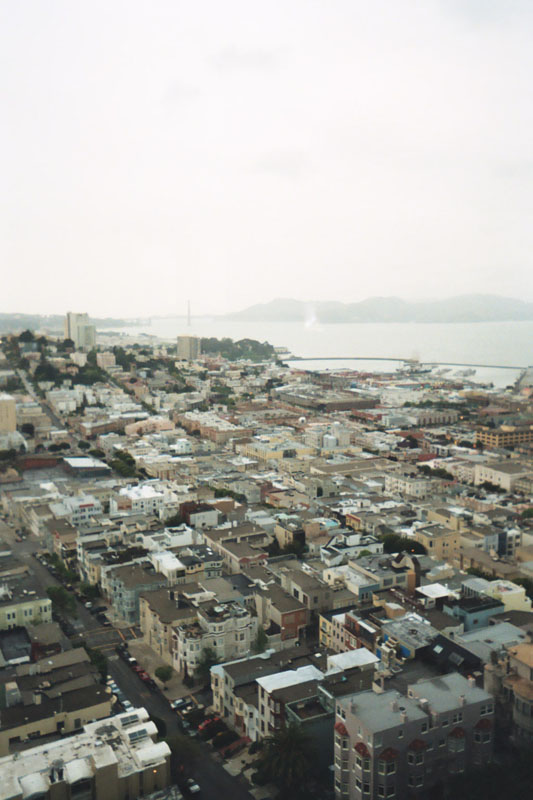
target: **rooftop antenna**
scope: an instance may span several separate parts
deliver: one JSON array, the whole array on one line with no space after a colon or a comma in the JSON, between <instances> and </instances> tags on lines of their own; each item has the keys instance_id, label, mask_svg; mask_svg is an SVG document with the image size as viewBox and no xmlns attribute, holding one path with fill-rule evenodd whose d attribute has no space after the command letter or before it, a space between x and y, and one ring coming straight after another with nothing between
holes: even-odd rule
<instances>
[{"instance_id":1,"label":"rooftop antenna","mask_svg":"<svg viewBox=\"0 0 533 800\"><path fill-rule=\"evenodd\" d=\"M188 300L187 309L187 325L190 326L191 324L191 315L190 300Z\"/></svg>"}]
</instances>

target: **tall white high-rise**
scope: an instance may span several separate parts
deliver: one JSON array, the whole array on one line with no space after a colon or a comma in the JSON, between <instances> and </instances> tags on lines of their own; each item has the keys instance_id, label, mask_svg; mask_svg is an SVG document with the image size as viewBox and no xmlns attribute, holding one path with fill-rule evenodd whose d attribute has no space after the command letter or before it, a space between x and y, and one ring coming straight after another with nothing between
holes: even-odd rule
<instances>
[{"instance_id":1,"label":"tall white high-rise","mask_svg":"<svg viewBox=\"0 0 533 800\"><path fill-rule=\"evenodd\" d=\"M77 349L91 350L96 344L96 333L95 326L91 324L87 313L78 313L68 312L65 319L64 328L65 339L71 339Z\"/></svg>"}]
</instances>

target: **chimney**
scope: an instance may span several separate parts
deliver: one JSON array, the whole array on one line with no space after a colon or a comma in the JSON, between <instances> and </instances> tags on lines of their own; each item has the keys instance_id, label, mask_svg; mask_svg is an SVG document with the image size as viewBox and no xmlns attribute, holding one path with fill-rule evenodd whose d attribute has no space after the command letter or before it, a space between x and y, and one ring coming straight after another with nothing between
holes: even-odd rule
<instances>
[{"instance_id":1,"label":"chimney","mask_svg":"<svg viewBox=\"0 0 533 800\"><path fill-rule=\"evenodd\" d=\"M40 705L42 701L42 696L41 692L37 691L33 691L33 703L36 705Z\"/></svg>"},{"instance_id":2,"label":"chimney","mask_svg":"<svg viewBox=\"0 0 533 800\"><path fill-rule=\"evenodd\" d=\"M464 694L461 694L459 697L459 703L461 706L465 706L466 704L466 698Z\"/></svg>"},{"instance_id":3,"label":"chimney","mask_svg":"<svg viewBox=\"0 0 533 800\"><path fill-rule=\"evenodd\" d=\"M402 723L405 723L407 720L407 714L405 710L402 710L401 713L401 719Z\"/></svg>"},{"instance_id":4,"label":"chimney","mask_svg":"<svg viewBox=\"0 0 533 800\"><path fill-rule=\"evenodd\" d=\"M474 677L475 676L470 675L469 674L468 679L469 686L473 688L476 687L476 681Z\"/></svg>"},{"instance_id":5,"label":"chimney","mask_svg":"<svg viewBox=\"0 0 533 800\"><path fill-rule=\"evenodd\" d=\"M390 705L391 709L393 712L397 712L399 709L398 701L395 697L395 699L393 699Z\"/></svg>"}]
</instances>

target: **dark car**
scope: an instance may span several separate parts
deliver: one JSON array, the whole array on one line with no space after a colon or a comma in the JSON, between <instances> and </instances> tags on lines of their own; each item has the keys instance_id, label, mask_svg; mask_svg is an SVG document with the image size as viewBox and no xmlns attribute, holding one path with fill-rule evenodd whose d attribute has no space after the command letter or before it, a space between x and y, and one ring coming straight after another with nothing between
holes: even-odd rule
<instances>
[{"instance_id":1,"label":"dark car","mask_svg":"<svg viewBox=\"0 0 533 800\"><path fill-rule=\"evenodd\" d=\"M96 615L96 618L100 624L104 627L111 627L111 623L105 614L101 613L100 613Z\"/></svg>"}]
</instances>

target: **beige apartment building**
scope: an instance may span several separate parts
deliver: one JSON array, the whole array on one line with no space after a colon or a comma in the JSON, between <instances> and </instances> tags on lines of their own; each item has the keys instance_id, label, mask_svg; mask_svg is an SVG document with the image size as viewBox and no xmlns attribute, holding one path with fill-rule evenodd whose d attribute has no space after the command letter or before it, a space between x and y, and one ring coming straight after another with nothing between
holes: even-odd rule
<instances>
[{"instance_id":1,"label":"beige apartment building","mask_svg":"<svg viewBox=\"0 0 533 800\"><path fill-rule=\"evenodd\" d=\"M12 433L16 431L17 422L16 407L15 399L10 395L3 392L0 396L0 434Z\"/></svg>"},{"instance_id":2,"label":"beige apartment building","mask_svg":"<svg viewBox=\"0 0 533 800\"><path fill-rule=\"evenodd\" d=\"M147 592L139 596L140 616L140 625L144 640L158 656L164 660L169 666L174 666L172 651L174 626L193 623L196 619L197 609L191 606L183 605L178 609L177 591L165 588L151 592Z\"/></svg>"},{"instance_id":3,"label":"beige apartment building","mask_svg":"<svg viewBox=\"0 0 533 800\"><path fill-rule=\"evenodd\" d=\"M433 524L417 529L414 533L414 539L425 547L429 555L438 560L448 560L455 561L459 556L461 541L461 537L458 531L443 527L437 524Z\"/></svg>"},{"instance_id":4,"label":"beige apartment building","mask_svg":"<svg viewBox=\"0 0 533 800\"><path fill-rule=\"evenodd\" d=\"M181 335L177 337L177 356L178 360L184 360L191 361L197 359L201 354L201 342L200 337L188 335Z\"/></svg>"}]
</instances>

